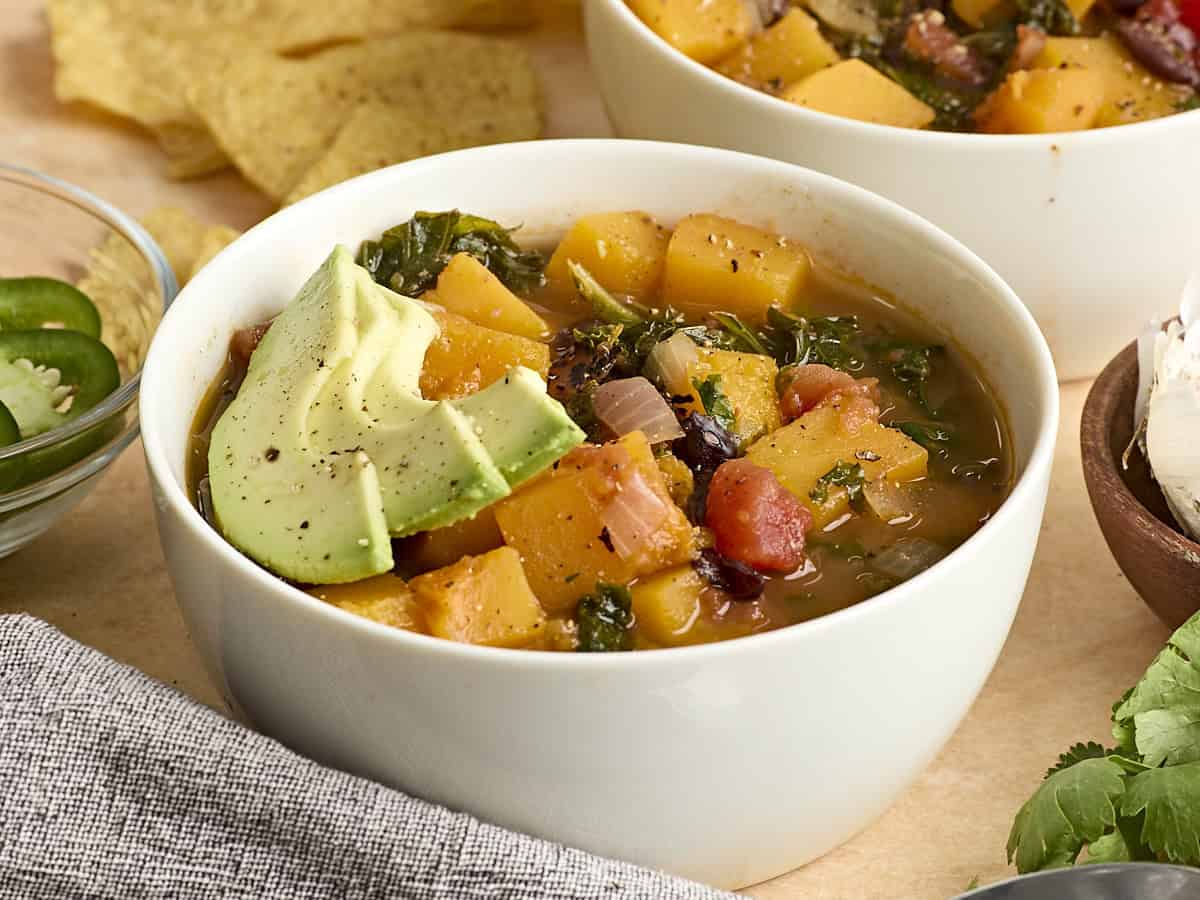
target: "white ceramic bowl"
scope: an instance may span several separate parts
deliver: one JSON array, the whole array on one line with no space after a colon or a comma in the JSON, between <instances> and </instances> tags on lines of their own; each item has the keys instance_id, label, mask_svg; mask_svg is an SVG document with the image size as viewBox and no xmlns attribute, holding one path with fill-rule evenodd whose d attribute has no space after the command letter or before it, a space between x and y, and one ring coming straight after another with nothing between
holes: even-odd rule
<instances>
[{"instance_id":1,"label":"white ceramic bowl","mask_svg":"<svg viewBox=\"0 0 1200 900\"><path fill-rule=\"evenodd\" d=\"M927 218L980 254L1014 288L1043 328L1063 380L1095 375L1149 317L1172 315L1189 271L1200 266L1200 110L1138 125L1066 134L1005 136L940 133L874 125L804 109L739 84L687 58L653 33L621 0L585 0L589 54L616 131L623 137L674 141L735 149L797 163L876 191Z\"/></svg>"},{"instance_id":2,"label":"white ceramic bowl","mask_svg":"<svg viewBox=\"0 0 1200 900\"><path fill-rule=\"evenodd\" d=\"M507 826L728 887L749 884L791 869L831 849L877 817L939 751L975 698L1004 642L1025 582L1043 514L1058 412L1053 362L1033 321L1009 288L965 248L911 213L852 186L783 163L722 151L657 143L577 141L498 146L431 158L359 178L279 212L232 245L187 286L159 329L144 375L141 414L163 545L187 625L218 683L261 729L314 758ZM190 421L223 361L231 331L277 312L338 241L351 246L420 210L454 207L527 226L525 238L559 234L579 215L600 210L647 209L669 223L693 211L718 211L804 239L816 252L908 300L975 355L1010 414L1020 480L998 514L960 549L912 581L853 608L796 627L722 644L632 654L582 655L477 648L393 630L343 613L277 580L226 544L189 504L183 477Z\"/></svg>"}]
</instances>

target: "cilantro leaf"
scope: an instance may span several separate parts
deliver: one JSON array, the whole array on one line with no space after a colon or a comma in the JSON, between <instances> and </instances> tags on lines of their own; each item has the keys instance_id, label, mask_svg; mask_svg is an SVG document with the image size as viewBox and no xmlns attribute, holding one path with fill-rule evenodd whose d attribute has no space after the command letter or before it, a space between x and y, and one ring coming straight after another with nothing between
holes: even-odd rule
<instances>
[{"instance_id":1,"label":"cilantro leaf","mask_svg":"<svg viewBox=\"0 0 1200 900\"><path fill-rule=\"evenodd\" d=\"M713 418L725 430L730 431L735 427L736 417L730 402L721 387L722 376L718 374L713 374L702 380L693 378L693 385L698 393L700 401L707 415Z\"/></svg>"},{"instance_id":2,"label":"cilantro leaf","mask_svg":"<svg viewBox=\"0 0 1200 900\"><path fill-rule=\"evenodd\" d=\"M1121 830L1117 829L1088 844L1086 864L1098 864L1128 862L1133 861L1133 856Z\"/></svg>"},{"instance_id":3,"label":"cilantro leaf","mask_svg":"<svg viewBox=\"0 0 1200 900\"><path fill-rule=\"evenodd\" d=\"M838 459L834 467L828 472L820 477L810 492L809 496L815 503L822 504L828 502L830 488L836 486L842 486L846 488L851 502L855 502L861 497L866 479L865 471L859 463L850 464Z\"/></svg>"},{"instance_id":4,"label":"cilantro leaf","mask_svg":"<svg viewBox=\"0 0 1200 900\"><path fill-rule=\"evenodd\" d=\"M1200 763L1194 763L1145 771L1131 780L1121 806L1123 816L1134 816L1144 812L1145 818L1140 839L1153 850L1173 862L1189 865L1200 865Z\"/></svg>"},{"instance_id":5,"label":"cilantro leaf","mask_svg":"<svg viewBox=\"0 0 1200 900\"><path fill-rule=\"evenodd\" d=\"M1200 761L1200 626L1200 615L1196 615L1177 630L1137 684L1113 711L1114 733L1126 750L1135 748L1145 764L1153 768L1163 764L1176 765Z\"/></svg>"},{"instance_id":6,"label":"cilantro leaf","mask_svg":"<svg viewBox=\"0 0 1200 900\"><path fill-rule=\"evenodd\" d=\"M1009 837L1007 849L1009 862L1015 861L1019 872L1024 873L1073 864L1084 846L1100 840L1118 822L1115 804L1124 793L1125 785L1122 768L1110 760L1093 758L1082 760L1051 775L1018 812Z\"/></svg>"},{"instance_id":7,"label":"cilantro leaf","mask_svg":"<svg viewBox=\"0 0 1200 900\"><path fill-rule=\"evenodd\" d=\"M1103 758L1109 755L1103 746L1095 742L1075 744L1059 756L1057 764L1048 770L1045 777L1048 778L1058 772L1069 768L1085 760Z\"/></svg>"}]
</instances>

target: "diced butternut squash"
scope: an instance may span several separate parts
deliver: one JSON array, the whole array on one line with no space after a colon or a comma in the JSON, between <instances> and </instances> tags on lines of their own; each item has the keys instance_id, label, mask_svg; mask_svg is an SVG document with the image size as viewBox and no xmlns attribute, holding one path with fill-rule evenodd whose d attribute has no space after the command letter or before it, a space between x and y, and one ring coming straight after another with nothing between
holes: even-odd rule
<instances>
[{"instance_id":1,"label":"diced butternut squash","mask_svg":"<svg viewBox=\"0 0 1200 900\"><path fill-rule=\"evenodd\" d=\"M631 592L634 612L639 629L653 641L664 646L676 646L689 643L688 636L701 614L701 593L707 582L689 565L671 569L639 580Z\"/></svg>"},{"instance_id":2,"label":"diced butternut squash","mask_svg":"<svg viewBox=\"0 0 1200 900\"><path fill-rule=\"evenodd\" d=\"M727 55L750 37L756 24L756 17L746 0L629 0L630 7L648 26L671 45L693 59L705 64L711 64Z\"/></svg>"},{"instance_id":3,"label":"diced butternut squash","mask_svg":"<svg viewBox=\"0 0 1200 900\"><path fill-rule=\"evenodd\" d=\"M675 230L668 247L662 295L663 302L697 318L715 310L729 311L751 324L761 324L771 306L791 307L797 304L811 274L811 261L803 245L764 230L710 214L698 214L686 217Z\"/></svg>"},{"instance_id":4,"label":"diced butternut squash","mask_svg":"<svg viewBox=\"0 0 1200 900\"><path fill-rule=\"evenodd\" d=\"M614 294L634 297L639 300L651 300L660 286L670 234L647 213L632 211L589 215L576 221L556 249L546 269L546 278L554 285L567 286L572 283L567 263L572 260L583 266L601 285Z\"/></svg>"},{"instance_id":5,"label":"diced butternut squash","mask_svg":"<svg viewBox=\"0 0 1200 900\"><path fill-rule=\"evenodd\" d=\"M309 593L321 600L355 615L386 625L407 630L422 632L427 630L425 619L412 591L403 579L389 573L349 584L322 586L311 589Z\"/></svg>"},{"instance_id":6,"label":"diced butternut squash","mask_svg":"<svg viewBox=\"0 0 1200 900\"><path fill-rule=\"evenodd\" d=\"M670 453L659 456L655 460L669 494L677 506L683 508L694 490L694 476L690 468L677 457Z\"/></svg>"},{"instance_id":7,"label":"diced butternut squash","mask_svg":"<svg viewBox=\"0 0 1200 900\"><path fill-rule=\"evenodd\" d=\"M800 8L793 8L781 19L745 44L716 66L717 70L730 77L756 87L777 91L821 69L837 63L840 59L838 52L821 34L816 20Z\"/></svg>"},{"instance_id":8,"label":"diced butternut squash","mask_svg":"<svg viewBox=\"0 0 1200 900\"><path fill-rule=\"evenodd\" d=\"M546 624L546 617L525 576L519 554L511 548L502 547L480 556L463 558L459 562L413 579L410 585L428 620L430 631L434 636L459 642L499 647L525 647L540 639Z\"/></svg>"},{"instance_id":9,"label":"diced butternut squash","mask_svg":"<svg viewBox=\"0 0 1200 900\"><path fill-rule=\"evenodd\" d=\"M439 277L435 291L425 295L425 299L467 319L476 324L503 332L536 340L549 336L548 326L528 305L515 295L485 266L469 254L461 253L454 256Z\"/></svg>"},{"instance_id":10,"label":"diced butternut squash","mask_svg":"<svg viewBox=\"0 0 1200 900\"><path fill-rule=\"evenodd\" d=\"M815 73L783 91L780 95L785 100L813 110L872 123L918 129L927 127L935 118L935 111L894 81L859 59L849 59Z\"/></svg>"},{"instance_id":11,"label":"diced butternut squash","mask_svg":"<svg viewBox=\"0 0 1200 900\"><path fill-rule=\"evenodd\" d=\"M513 367L524 366L535 371L544 378L548 375L550 356L548 345L526 338L478 325L457 314L439 312L434 315L442 331L427 350L420 382L423 396L428 399L456 399L478 391L503 377Z\"/></svg>"},{"instance_id":12,"label":"diced butternut squash","mask_svg":"<svg viewBox=\"0 0 1200 900\"><path fill-rule=\"evenodd\" d=\"M815 527L822 528L848 512L849 498L846 486L827 485L825 503L813 499L812 494L819 481L840 463L862 466L866 482L885 477L894 482L907 482L924 476L927 470L928 452L899 431L871 422L864 423L856 431L849 428L836 402L820 405L786 426L759 440L748 449L746 457L756 464L771 470L783 485L813 512Z\"/></svg>"},{"instance_id":13,"label":"diced butternut squash","mask_svg":"<svg viewBox=\"0 0 1200 900\"><path fill-rule=\"evenodd\" d=\"M1034 61L1034 67L1041 69L1084 68L1100 75L1103 81L1103 94L1101 106L1095 120L1095 127L1106 127L1143 121L1173 114L1179 101L1188 94L1188 90L1165 84L1136 61L1115 35L1106 34L1098 37L1052 37L1047 39L1041 52Z\"/></svg>"},{"instance_id":14,"label":"diced butternut squash","mask_svg":"<svg viewBox=\"0 0 1200 900\"><path fill-rule=\"evenodd\" d=\"M695 389L690 387L696 381L704 381L712 375L720 375L719 387L729 401L735 415L735 425L733 431L741 446L745 446L782 425L776 390L778 367L773 359L758 354L721 350L699 349L697 361L688 366L689 387L694 399L689 407L698 412L705 412Z\"/></svg>"},{"instance_id":15,"label":"diced butternut squash","mask_svg":"<svg viewBox=\"0 0 1200 900\"><path fill-rule=\"evenodd\" d=\"M494 511L489 506L472 518L462 520L449 526L419 534L404 542L404 560L420 571L426 571L450 565L466 555L476 556L486 553L503 545L503 537L496 522Z\"/></svg>"},{"instance_id":16,"label":"diced butternut squash","mask_svg":"<svg viewBox=\"0 0 1200 900\"><path fill-rule=\"evenodd\" d=\"M1059 68L1014 71L976 113L977 123L982 132L1024 134L1065 132L1091 129L1103 102L1104 80L1098 72L1080 68Z\"/></svg>"},{"instance_id":17,"label":"diced butternut squash","mask_svg":"<svg viewBox=\"0 0 1200 900\"><path fill-rule=\"evenodd\" d=\"M626 583L639 576L691 560L695 552L695 533L681 510L672 502L649 445L642 433L635 431L609 447L620 447L621 453L599 453L596 448L583 448L560 461L556 467L495 506L496 518L507 544L519 551L531 586L547 611L557 615L571 610L580 597L594 590L596 582ZM607 532L605 517L622 484L634 471L667 507L666 518L629 559L618 554Z\"/></svg>"},{"instance_id":18,"label":"diced butternut squash","mask_svg":"<svg viewBox=\"0 0 1200 900\"><path fill-rule=\"evenodd\" d=\"M1010 21L1015 15L1017 11L1015 0L952 0L952 7L955 13L965 22L973 28L978 29L990 27L1000 23Z\"/></svg>"}]
</instances>

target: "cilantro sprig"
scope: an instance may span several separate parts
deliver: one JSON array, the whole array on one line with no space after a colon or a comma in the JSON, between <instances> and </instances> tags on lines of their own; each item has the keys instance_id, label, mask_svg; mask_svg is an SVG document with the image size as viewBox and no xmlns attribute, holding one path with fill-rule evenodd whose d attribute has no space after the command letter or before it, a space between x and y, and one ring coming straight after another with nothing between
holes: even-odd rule
<instances>
[{"instance_id":1,"label":"cilantro sprig","mask_svg":"<svg viewBox=\"0 0 1200 900\"><path fill-rule=\"evenodd\" d=\"M1200 617L1199 613L1177 630L1140 680L1114 707L1112 719L1117 748L1107 749L1096 743L1076 744L1047 772L1045 780L1016 816L1008 841L1008 856L1021 873L1074 864L1138 860L1160 860L1189 865L1200 865Z\"/></svg>"}]
</instances>

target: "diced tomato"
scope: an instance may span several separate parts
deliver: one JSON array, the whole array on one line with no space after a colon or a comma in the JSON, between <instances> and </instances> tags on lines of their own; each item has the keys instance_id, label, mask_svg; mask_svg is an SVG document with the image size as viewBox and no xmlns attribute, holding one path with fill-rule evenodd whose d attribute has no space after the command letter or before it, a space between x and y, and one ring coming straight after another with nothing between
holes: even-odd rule
<instances>
[{"instance_id":1,"label":"diced tomato","mask_svg":"<svg viewBox=\"0 0 1200 900\"><path fill-rule=\"evenodd\" d=\"M804 563L806 534L812 525L812 514L778 480L771 471L742 458L723 463L713 476L707 498L705 523L713 532L717 549L723 556L740 561L760 571L792 572Z\"/></svg>"},{"instance_id":2,"label":"diced tomato","mask_svg":"<svg viewBox=\"0 0 1200 900\"><path fill-rule=\"evenodd\" d=\"M1180 0L1180 21L1189 28L1196 34L1200 36L1200 0Z\"/></svg>"},{"instance_id":3,"label":"diced tomato","mask_svg":"<svg viewBox=\"0 0 1200 900\"><path fill-rule=\"evenodd\" d=\"M791 379L782 392L780 403L781 412L786 419L795 419L822 403L836 403L844 407L843 412L848 425L855 431L865 421L878 421L879 412L879 391L877 378L857 379L846 373L821 364L808 364L790 369Z\"/></svg>"}]
</instances>

